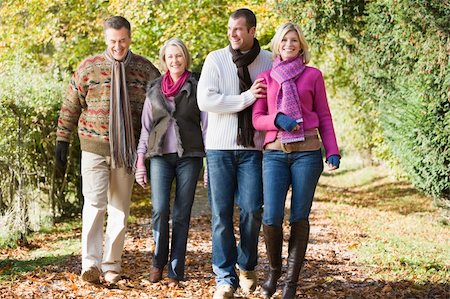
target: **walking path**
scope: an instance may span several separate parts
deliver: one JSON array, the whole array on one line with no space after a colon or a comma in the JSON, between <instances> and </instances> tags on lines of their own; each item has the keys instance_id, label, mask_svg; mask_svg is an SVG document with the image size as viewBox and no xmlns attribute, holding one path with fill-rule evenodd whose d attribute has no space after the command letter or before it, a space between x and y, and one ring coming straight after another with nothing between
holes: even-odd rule
<instances>
[{"instance_id":1,"label":"walking path","mask_svg":"<svg viewBox=\"0 0 450 299\"><path fill-rule=\"evenodd\" d=\"M210 215L205 189L199 184L193 211L186 266L186 279L177 289L169 289L165 271L163 281L155 284L148 281L152 249L149 208L132 210L135 220L129 227L123 259L123 278L116 287L83 283L79 278L80 268L80 257L78 253L67 256L66 263L55 265L49 264L17 278L12 282L0 282L0 298L175 298L211 298L215 287L214 277L211 266L211 248ZM405 293L404 284L395 285L371 279L369 271L357 263L351 252L352 245L339 238L339 232L325 215L325 202L314 202L311 218L311 235L304 268L300 277L300 286L297 292L298 298L440 298L433 295L430 289L427 296L422 293L416 296L411 285L411 292ZM260 257L257 269L259 284L262 284L268 265L262 235L259 247ZM288 224L284 224L285 235L283 269L286 267ZM256 291L246 297L238 292L236 298L261 298L259 286ZM59 238L76 239L80 237L79 228ZM280 298L284 278L282 277L274 298ZM18 250L9 254L17 254L16 258L21 258ZM51 235L47 237L49 243L53 240ZM443 294L440 289L437 294Z\"/></svg>"}]
</instances>

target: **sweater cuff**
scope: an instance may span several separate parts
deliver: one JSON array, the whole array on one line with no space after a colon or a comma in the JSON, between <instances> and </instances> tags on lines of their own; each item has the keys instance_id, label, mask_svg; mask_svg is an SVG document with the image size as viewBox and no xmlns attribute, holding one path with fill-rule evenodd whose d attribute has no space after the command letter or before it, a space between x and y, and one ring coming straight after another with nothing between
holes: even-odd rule
<instances>
[{"instance_id":1,"label":"sweater cuff","mask_svg":"<svg viewBox=\"0 0 450 299\"><path fill-rule=\"evenodd\" d=\"M245 106L247 107L253 104L256 100L255 96L253 94L250 90L248 90L242 93L242 94L244 98L244 102L247 104Z\"/></svg>"}]
</instances>

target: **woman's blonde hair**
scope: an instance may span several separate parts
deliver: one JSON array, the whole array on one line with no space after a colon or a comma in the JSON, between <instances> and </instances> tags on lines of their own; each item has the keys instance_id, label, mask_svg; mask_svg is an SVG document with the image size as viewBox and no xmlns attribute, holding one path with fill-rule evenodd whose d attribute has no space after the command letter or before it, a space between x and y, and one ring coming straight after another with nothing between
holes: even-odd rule
<instances>
[{"instance_id":1,"label":"woman's blonde hair","mask_svg":"<svg viewBox=\"0 0 450 299\"><path fill-rule=\"evenodd\" d=\"M278 27L274 36L271 41L270 47L271 47L273 58L280 55L279 50L279 46L283 38L288 32L293 31L297 32L299 39L301 49L300 53L303 57L303 61L306 65L310 61L311 55L309 51L309 47L307 42L303 33L297 24L288 22L283 24Z\"/></svg>"},{"instance_id":2,"label":"woman's blonde hair","mask_svg":"<svg viewBox=\"0 0 450 299\"><path fill-rule=\"evenodd\" d=\"M162 47L160 48L159 55L160 62L161 66L164 71L167 71L167 67L165 61L165 53L166 49L170 46L174 46L178 47L181 51L183 56L186 61L186 70L188 70L191 64L191 60L192 60L191 56L185 44L178 38L174 37L166 41Z\"/></svg>"}]
</instances>

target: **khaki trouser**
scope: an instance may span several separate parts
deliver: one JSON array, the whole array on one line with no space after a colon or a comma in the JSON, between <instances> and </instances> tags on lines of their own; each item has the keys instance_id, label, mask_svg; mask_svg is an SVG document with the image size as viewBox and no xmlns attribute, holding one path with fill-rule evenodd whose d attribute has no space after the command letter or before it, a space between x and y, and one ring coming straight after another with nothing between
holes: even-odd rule
<instances>
[{"instance_id":1,"label":"khaki trouser","mask_svg":"<svg viewBox=\"0 0 450 299\"><path fill-rule=\"evenodd\" d=\"M110 157L105 157L93 153L82 151L81 167L84 201L82 217L82 269L84 270L92 266L96 267L104 272L109 271L121 272L121 258L123 249L131 199L131 195L134 178L134 174L127 174L125 168L115 169L110 169ZM106 238L104 244L104 248L102 253L103 237L103 229L105 214L106 210L108 214L108 219L106 229Z\"/></svg>"}]
</instances>

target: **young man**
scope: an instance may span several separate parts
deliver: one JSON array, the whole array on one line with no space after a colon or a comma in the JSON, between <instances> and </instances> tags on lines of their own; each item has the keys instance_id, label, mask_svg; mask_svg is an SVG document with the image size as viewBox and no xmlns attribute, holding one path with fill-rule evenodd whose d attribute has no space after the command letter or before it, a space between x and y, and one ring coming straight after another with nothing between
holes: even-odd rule
<instances>
[{"instance_id":1,"label":"young man","mask_svg":"<svg viewBox=\"0 0 450 299\"><path fill-rule=\"evenodd\" d=\"M124 17L114 16L105 21L104 34L107 48L104 53L85 59L73 75L61 108L57 131L56 164L59 169L65 169L69 143L72 132L77 126L82 151L81 166L84 201L82 217L82 280L94 283L100 282L100 271L104 272L104 280L108 283L117 283L120 279L121 261L134 177L133 168L136 155L136 141L139 137L141 118L147 83L160 75L158 70L144 57L134 54L129 49L131 42L131 25ZM105 212L108 213L105 244L102 251Z\"/></svg>"},{"instance_id":2,"label":"young man","mask_svg":"<svg viewBox=\"0 0 450 299\"><path fill-rule=\"evenodd\" d=\"M209 178L209 197L212 213L212 262L217 284L214 298L232 298L235 290L239 285L244 292L254 291L257 279L254 269L257 263L257 246L261 222L262 202L262 181L261 177L262 147L264 136L253 128L251 120L251 105L265 93L265 86L260 80L254 81L258 74L271 68L271 53L261 49L255 36L256 18L253 12L247 9L239 9L231 14L228 24L228 32L229 46L212 52L206 58L198 85L198 103L200 110L208 112L208 129L206 139L207 163ZM240 216L239 230L240 234L240 243L236 246L233 225L234 202L239 206ZM239 279L235 270L236 263L239 268Z\"/></svg>"}]
</instances>

